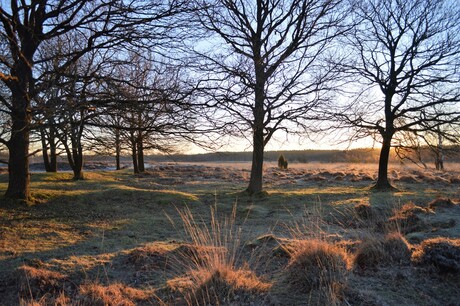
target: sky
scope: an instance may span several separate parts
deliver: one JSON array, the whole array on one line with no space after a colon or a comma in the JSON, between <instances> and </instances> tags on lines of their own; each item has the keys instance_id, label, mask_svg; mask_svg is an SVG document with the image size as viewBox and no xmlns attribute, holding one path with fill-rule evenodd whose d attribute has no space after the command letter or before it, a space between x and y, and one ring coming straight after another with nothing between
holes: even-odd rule
<instances>
[{"instance_id":1,"label":"sky","mask_svg":"<svg viewBox=\"0 0 460 306\"><path fill-rule=\"evenodd\" d=\"M316 139L309 139L306 137L299 137L295 135L288 135L278 132L270 141L266 146L265 151L277 151L300 150L342 150L362 148L380 147L380 144L373 143L372 139L363 139L351 142L342 137L341 139L337 139L337 134L331 134L331 136L317 136ZM245 151L250 152L253 150L249 140L242 138L225 139L226 144L216 150L220 152L240 152ZM192 144L189 144L182 148L182 153L187 154L199 154L213 152Z\"/></svg>"}]
</instances>

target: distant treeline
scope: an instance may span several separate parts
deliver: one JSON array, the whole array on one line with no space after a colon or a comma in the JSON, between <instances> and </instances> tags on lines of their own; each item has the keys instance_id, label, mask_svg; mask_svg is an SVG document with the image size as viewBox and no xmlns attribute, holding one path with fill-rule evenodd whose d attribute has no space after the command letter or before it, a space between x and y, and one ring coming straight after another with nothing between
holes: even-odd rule
<instances>
[{"instance_id":1,"label":"distant treeline","mask_svg":"<svg viewBox=\"0 0 460 306\"><path fill-rule=\"evenodd\" d=\"M315 162L332 163L337 162L360 163L378 163L379 149L363 148L365 149L339 150L297 150L269 151L265 152L264 160L268 162L277 162L279 156L283 154L289 163L306 163ZM251 161L252 152L214 152L216 153L195 154L191 155L185 154L163 155L150 155L146 156L146 162L247 162ZM427 148L421 148L418 154L412 152L407 155L414 161L421 159L424 163L434 163L434 152ZM452 146L444 148L445 162L460 162L460 146ZM86 155L86 161L100 162L107 161L111 162L112 157L104 156L92 156ZM397 162L401 161L396 155L395 149L391 154L391 162ZM122 156L122 163L129 163L131 158L127 156ZM32 159L32 163L41 162L41 157L36 156ZM0 155L0 160L7 160L7 156Z\"/></svg>"},{"instance_id":2,"label":"distant treeline","mask_svg":"<svg viewBox=\"0 0 460 306\"><path fill-rule=\"evenodd\" d=\"M328 163L339 162L362 163L377 163L379 156L379 149L374 149L367 148L363 149L341 150L303 150L281 151L267 151L264 155L264 160L270 162L276 162L282 153L290 163L296 163L323 162ZM198 154L192 155L181 154L166 156L168 155L150 155L147 160L158 162L169 162L173 161L180 162L251 162L252 152L217 152L215 153ZM405 152L408 157L414 160L420 159L426 163L434 162L434 153L428 148L423 148L419 150L419 154L412 152ZM445 162L460 162L460 146L444 148L445 158ZM393 162L400 162L394 149L390 157Z\"/></svg>"}]
</instances>

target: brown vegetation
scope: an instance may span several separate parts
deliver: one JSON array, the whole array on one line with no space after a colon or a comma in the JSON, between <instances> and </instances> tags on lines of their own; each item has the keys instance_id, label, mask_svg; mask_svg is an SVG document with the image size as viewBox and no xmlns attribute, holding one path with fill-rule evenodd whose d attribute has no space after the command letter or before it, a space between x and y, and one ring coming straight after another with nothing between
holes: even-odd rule
<instances>
[{"instance_id":1,"label":"brown vegetation","mask_svg":"<svg viewBox=\"0 0 460 306\"><path fill-rule=\"evenodd\" d=\"M336 283L342 283L345 281L347 272L349 267L349 256L345 250L331 243L324 241L311 239L297 242L294 250L284 273L284 280L289 286L302 291L309 291L313 289L317 289L324 286L328 287Z\"/></svg>"},{"instance_id":2,"label":"brown vegetation","mask_svg":"<svg viewBox=\"0 0 460 306\"><path fill-rule=\"evenodd\" d=\"M384 265L407 263L410 261L411 253L411 246L401 234L397 232L393 232L385 236L377 235L366 238L359 246L355 254L354 261L354 265L361 270L372 269Z\"/></svg>"},{"instance_id":3,"label":"brown vegetation","mask_svg":"<svg viewBox=\"0 0 460 306\"><path fill-rule=\"evenodd\" d=\"M412 259L416 264L434 267L437 271L447 273L453 273L460 274L460 239L452 239L439 237L439 238L428 239L423 241L417 248L414 253Z\"/></svg>"},{"instance_id":4,"label":"brown vegetation","mask_svg":"<svg viewBox=\"0 0 460 306\"><path fill-rule=\"evenodd\" d=\"M162 169L135 176L127 172L111 173L88 173L89 180L80 182L61 179L71 176L64 174L45 175L34 174L35 182L44 188L38 196L41 200L39 205L19 208L0 208L2 223L0 230L0 257L5 265L0 266L0 294L11 305L19 303L26 305L151 305L195 305L199 304L268 305L379 305L386 304L449 305L460 297L453 289L459 287L454 278L422 273L428 271L446 272L450 275L458 275L458 239L460 231L460 206L456 186L442 185L435 189L427 185L402 185L405 191L386 193L371 193L365 180L350 181L354 177L360 177L372 171L364 169L339 169L309 170L293 167L285 171L269 168L266 177L272 179L268 193L254 198L237 192L245 185L232 182L235 175L246 175L239 169L166 165ZM314 181L313 176L326 176L326 181ZM333 175L342 176L343 180L335 181ZM182 208L184 203L189 204L187 210Z\"/></svg>"}]
</instances>

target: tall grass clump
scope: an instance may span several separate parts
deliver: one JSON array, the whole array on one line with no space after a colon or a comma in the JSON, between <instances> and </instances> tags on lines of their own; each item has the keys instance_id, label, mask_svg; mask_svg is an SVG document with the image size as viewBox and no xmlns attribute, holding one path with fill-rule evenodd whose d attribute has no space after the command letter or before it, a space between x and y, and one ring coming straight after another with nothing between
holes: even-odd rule
<instances>
[{"instance_id":1,"label":"tall grass clump","mask_svg":"<svg viewBox=\"0 0 460 306\"><path fill-rule=\"evenodd\" d=\"M308 304L327 305L336 305L341 303L343 292L346 286L351 261L350 256L346 249L336 243L328 241L328 224L323 220L324 210L321 205L317 205L311 210L305 212L305 216L293 224L288 226L291 238L291 240L285 248L289 254L289 260L286 267L282 272L281 283L281 288L308 297Z\"/></svg>"},{"instance_id":2,"label":"tall grass clump","mask_svg":"<svg viewBox=\"0 0 460 306\"><path fill-rule=\"evenodd\" d=\"M354 257L354 267L362 269L373 269L379 266L394 264L406 264L410 262L411 254L411 246L400 232L395 231L387 234L385 236L376 234L365 238L359 246Z\"/></svg>"},{"instance_id":3,"label":"tall grass clump","mask_svg":"<svg viewBox=\"0 0 460 306\"><path fill-rule=\"evenodd\" d=\"M460 275L460 239L438 237L425 240L417 247L412 256L412 261L417 265L425 266L433 268L432 270L444 273L450 273Z\"/></svg>"},{"instance_id":4,"label":"tall grass clump","mask_svg":"<svg viewBox=\"0 0 460 306\"><path fill-rule=\"evenodd\" d=\"M215 207L211 207L209 225L201 219L196 220L189 208L178 211L183 225L183 230L190 243L173 259L177 271L185 272L180 276L168 281L168 285L172 290L181 292L187 305L217 305L235 303L248 304L252 302L262 300L271 285L260 280L247 264L241 263L242 243L242 227L236 225L236 204L230 215L220 218Z\"/></svg>"}]
</instances>

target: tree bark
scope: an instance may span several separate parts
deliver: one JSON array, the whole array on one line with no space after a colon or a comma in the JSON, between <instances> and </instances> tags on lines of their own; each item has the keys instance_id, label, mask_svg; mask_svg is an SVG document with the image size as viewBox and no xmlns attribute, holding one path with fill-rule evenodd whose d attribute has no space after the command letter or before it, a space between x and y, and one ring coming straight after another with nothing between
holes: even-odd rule
<instances>
[{"instance_id":1,"label":"tree bark","mask_svg":"<svg viewBox=\"0 0 460 306\"><path fill-rule=\"evenodd\" d=\"M115 146L116 170L120 170L121 168L120 162L121 150L120 129L115 129Z\"/></svg>"},{"instance_id":2,"label":"tree bark","mask_svg":"<svg viewBox=\"0 0 460 306\"><path fill-rule=\"evenodd\" d=\"M138 162L137 157L137 147L136 142L133 136L131 138L132 159L134 172L135 174L139 173Z\"/></svg>"},{"instance_id":3,"label":"tree bark","mask_svg":"<svg viewBox=\"0 0 460 306\"><path fill-rule=\"evenodd\" d=\"M76 180L82 180L84 179L83 168L83 152L81 144L76 146L78 147L71 150L73 151L73 155L74 167L72 168L74 176L73 179Z\"/></svg>"},{"instance_id":4,"label":"tree bark","mask_svg":"<svg viewBox=\"0 0 460 306\"><path fill-rule=\"evenodd\" d=\"M49 155L49 172L57 172L57 151L56 134L55 127L51 126L50 129L50 133L49 146L50 150Z\"/></svg>"},{"instance_id":5,"label":"tree bark","mask_svg":"<svg viewBox=\"0 0 460 306\"><path fill-rule=\"evenodd\" d=\"M47 172L51 172L50 160L49 157L48 153L47 136L46 138L45 128L41 128L40 131L41 137L42 151L42 155L45 168L46 173Z\"/></svg>"},{"instance_id":6,"label":"tree bark","mask_svg":"<svg viewBox=\"0 0 460 306\"><path fill-rule=\"evenodd\" d=\"M253 130L253 150L251 172L249 184L247 191L250 194L254 194L262 192L263 184L263 162L265 141L264 136L264 120L265 80L264 70L260 56L260 50L258 47L254 60L256 76L255 97L255 101L253 113L254 117Z\"/></svg>"},{"instance_id":7,"label":"tree bark","mask_svg":"<svg viewBox=\"0 0 460 306\"><path fill-rule=\"evenodd\" d=\"M384 135L379 159L378 178L376 184L372 188L375 190L389 190L394 188L390 183L388 177L388 166L391 147L391 143L392 135Z\"/></svg>"},{"instance_id":8,"label":"tree bark","mask_svg":"<svg viewBox=\"0 0 460 306\"><path fill-rule=\"evenodd\" d=\"M6 198L17 199L26 201L30 199L30 184L29 161L29 130L30 116L27 112L28 106L13 110L12 123L12 132L11 137L8 143L9 155L9 162L8 166L9 176L8 186L5 195ZM15 94L12 98L17 100L13 103L16 105L28 105L27 97L17 97ZM17 101L18 98L23 101Z\"/></svg>"},{"instance_id":9,"label":"tree bark","mask_svg":"<svg viewBox=\"0 0 460 306\"><path fill-rule=\"evenodd\" d=\"M137 144L137 154L138 158L137 159L138 165L138 169L139 173L141 173L145 172L144 156L143 145L142 137L138 137Z\"/></svg>"},{"instance_id":10,"label":"tree bark","mask_svg":"<svg viewBox=\"0 0 460 306\"><path fill-rule=\"evenodd\" d=\"M253 137L253 147L252 162L250 179L249 184L246 191L250 194L254 194L262 192L263 182L263 166L264 148L264 144L263 129L257 128L259 129L255 129Z\"/></svg>"}]
</instances>

